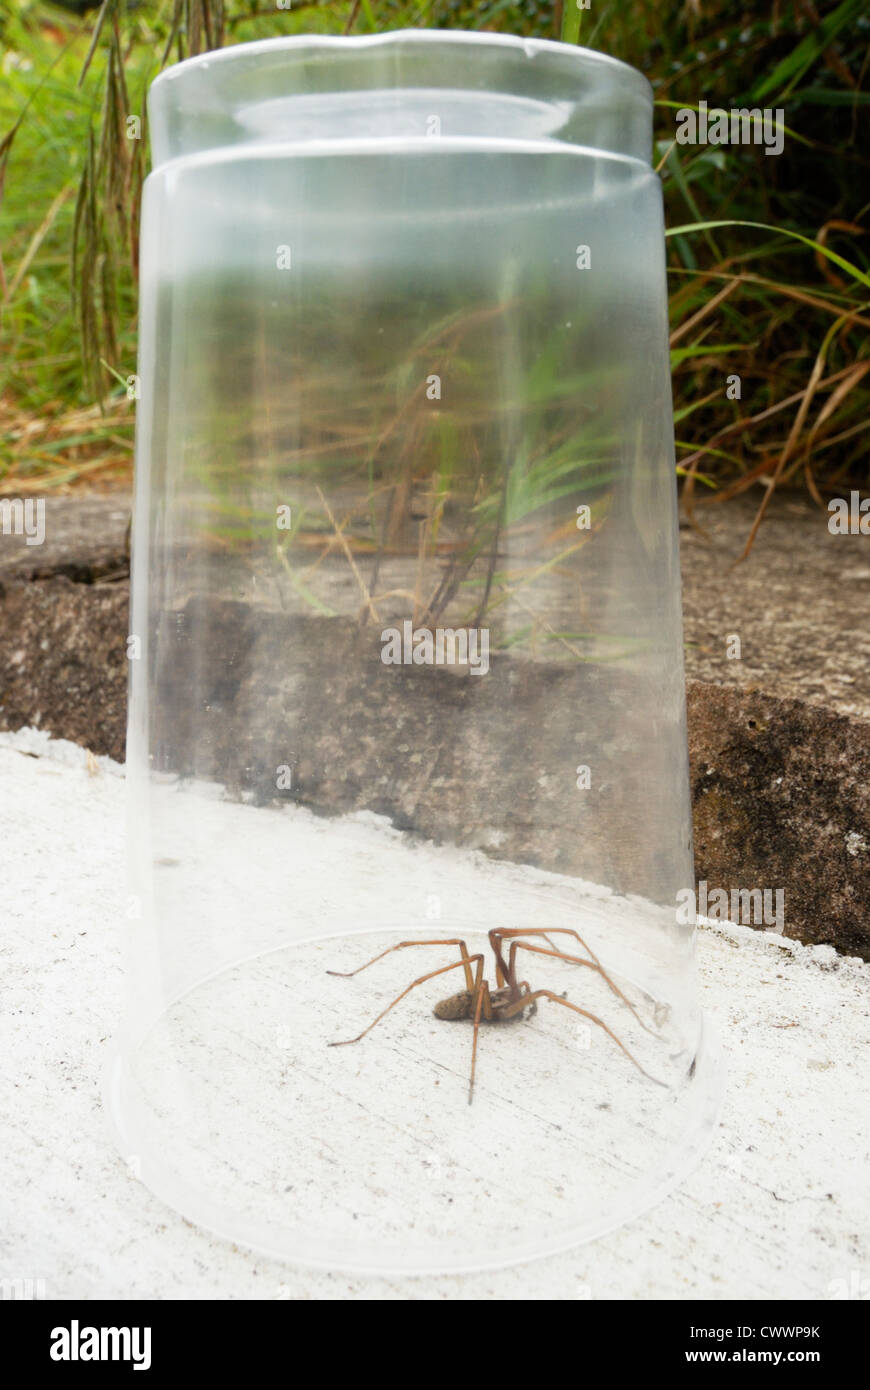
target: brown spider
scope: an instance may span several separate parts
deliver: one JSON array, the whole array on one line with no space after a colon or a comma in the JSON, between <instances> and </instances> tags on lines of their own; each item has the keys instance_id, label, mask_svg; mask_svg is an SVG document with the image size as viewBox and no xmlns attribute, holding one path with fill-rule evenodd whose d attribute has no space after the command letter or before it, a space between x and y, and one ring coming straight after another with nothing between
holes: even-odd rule
<instances>
[{"instance_id":1,"label":"brown spider","mask_svg":"<svg viewBox=\"0 0 870 1390\"><path fill-rule=\"evenodd\" d=\"M519 950L552 957L595 970L630 1011L645 1030L652 1033L627 998L607 974L595 955L575 930L566 928L530 929L492 929L488 934L495 960L497 988L493 989L483 975L485 955L481 952L470 956L465 942L458 938L404 941L386 949L355 970L349 972L327 971L330 975L350 978L394 951L415 946L452 945L460 947L460 959L421 976L405 988L357 1037L328 1044L335 1047L358 1042L414 988L437 976L458 968L464 969L467 988L435 1004L434 1013L438 1019L452 1021L473 1017L474 1025L469 1092L469 1105L473 1099L479 1025L482 1019L488 1022L507 1022L522 1018L526 1009L536 1012L538 999L545 998L568 1008L601 1027L644 1075L653 1080L610 1028L598 1017L550 990L545 989L531 990L527 981L517 981L516 957ZM580 944L588 958L568 954L553 947L547 933L573 936ZM535 944L525 938L542 936L548 947ZM502 943L511 941L506 962Z\"/></svg>"}]
</instances>

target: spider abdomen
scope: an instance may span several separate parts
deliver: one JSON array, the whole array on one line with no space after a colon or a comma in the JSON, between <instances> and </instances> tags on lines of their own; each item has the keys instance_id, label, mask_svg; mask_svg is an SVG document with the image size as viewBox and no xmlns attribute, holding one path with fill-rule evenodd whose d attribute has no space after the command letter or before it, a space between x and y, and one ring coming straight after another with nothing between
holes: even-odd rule
<instances>
[{"instance_id":1,"label":"spider abdomen","mask_svg":"<svg viewBox=\"0 0 870 1390\"><path fill-rule=\"evenodd\" d=\"M437 1003L433 1010L435 1017L443 1020L452 1021L464 1019L470 1017L473 1010L474 995L471 991L465 990L457 993Z\"/></svg>"}]
</instances>

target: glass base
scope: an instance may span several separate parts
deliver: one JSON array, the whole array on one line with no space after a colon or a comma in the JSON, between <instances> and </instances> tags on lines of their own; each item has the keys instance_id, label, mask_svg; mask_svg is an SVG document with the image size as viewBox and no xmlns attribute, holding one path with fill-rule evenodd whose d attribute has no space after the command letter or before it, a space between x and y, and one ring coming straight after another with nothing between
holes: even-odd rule
<instances>
[{"instance_id":1,"label":"glass base","mask_svg":"<svg viewBox=\"0 0 870 1390\"><path fill-rule=\"evenodd\" d=\"M352 979L331 977L329 970L350 971L404 937L393 927L298 942L226 968L178 997L135 1051L114 1053L107 1081L108 1105L121 1152L148 1187L180 1214L226 1239L301 1265L383 1275L429 1274L492 1269L564 1251L628 1221L666 1195L697 1162L715 1126L725 1075L718 1040L705 1021L693 1061L664 1035L650 1041L597 975L560 962L547 975L556 999L541 999L536 1014L481 1024L473 1101L468 1103L473 1021L437 1018L432 1005L465 989L463 970L454 969L412 990L369 1034L348 1046L327 1046L354 1037L413 980L455 958L455 947L397 951ZM605 1031L558 1002L566 996L603 1017L651 1075L639 1071ZM475 952L487 944L479 930L450 928ZM414 926L405 936L442 937ZM669 1084L651 1079L657 1069Z\"/></svg>"}]
</instances>

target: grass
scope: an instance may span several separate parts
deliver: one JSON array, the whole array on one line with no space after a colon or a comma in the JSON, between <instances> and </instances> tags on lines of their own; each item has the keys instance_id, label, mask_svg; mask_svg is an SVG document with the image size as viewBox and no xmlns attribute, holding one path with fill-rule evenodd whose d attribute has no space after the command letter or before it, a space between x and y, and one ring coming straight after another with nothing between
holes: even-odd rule
<instances>
[{"instance_id":1,"label":"grass","mask_svg":"<svg viewBox=\"0 0 870 1390\"><path fill-rule=\"evenodd\" d=\"M858 0L818 6L801 2L760 20L747 19L725 1L697 5L600 2L587 12L531 0L517 4L357 0L293 5L289 12L251 3L181 0L127 10L109 0L99 15L80 19L46 3L8 0L1 19L4 81L0 87L0 245L3 257L0 389L0 495L116 482L130 477L134 406L123 383L135 367L137 204L147 156L147 127L138 142L127 137L127 116L144 116L144 92L163 62L212 45L294 32L367 32L411 26L476 28L574 40L574 23L582 20L582 42L631 62L651 76L656 98L656 161L665 192L678 466L689 507L721 502L751 489L759 492L759 520L775 488L802 486L820 506L834 492L868 485L867 439L870 305L866 221L869 24ZM675 143L674 110L703 98L711 105L782 107L788 132L782 155L767 157L760 147L685 146ZM738 400L727 395L724 382L735 372L741 380Z\"/></svg>"}]
</instances>

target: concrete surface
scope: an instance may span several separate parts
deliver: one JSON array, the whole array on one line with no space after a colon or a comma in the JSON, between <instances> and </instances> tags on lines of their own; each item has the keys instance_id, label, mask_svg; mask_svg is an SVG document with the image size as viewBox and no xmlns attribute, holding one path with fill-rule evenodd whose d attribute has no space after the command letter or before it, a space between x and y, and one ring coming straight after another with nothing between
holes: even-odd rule
<instances>
[{"instance_id":1,"label":"concrete surface","mask_svg":"<svg viewBox=\"0 0 870 1390\"><path fill-rule=\"evenodd\" d=\"M682 518L680 538L687 676L820 706L847 715L870 718L870 535L829 533L829 516L802 494L775 495L747 559L740 561L762 494L760 488L726 503L702 503L693 510L700 532ZM730 655L734 635L740 638L739 657Z\"/></svg>"},{"instance_id":2,"label":"concrete surface","mask_svg":"<svg viewBox=\"0 0 870 1390\"><path fill-rule=\"evenodd\" d=\"M864 618L870 601L870 538L860 535L832 535L827 528L829 517L801 493L775 496L748 558L738 564L761 497L760 489L721 505L698 499L693 514L698 530L682 515L680 535L687 678L762 691L782 699L798 699L870 720L870 630ZM126 600L129 559L126 536L132 498L126 487L104 493L50 496L45 499L45 537L42 545L28 545L22 537L0 535L0 586L36 579L53 583L59 579L107 592L114 583ZM740 655L735 659L729 638L740 637ZM113 742L114 721L110 719L108 748ZM118 727L123 735L123 709ZM125 686L118 687L122 704Z\"/></svg>"},{"instance_id":3,"label":"concrete surface","mask_svg":"<svg viewBox=\"0 0 870 1390\"><path fill-rule=\"evenodd\" d=\"M734 568L750 530L756 494L721 506L699 505L695 512L709 539L683 523L681 537L696 874L712 888L784 891L785 935L808 944L832 944L843 953L870 959L870 637L860 604L870 581L868 537L830 535L825 514L800 496L775 498L749 558ZM0 536L0 729L33 725L119 759L124 757L127 682L126 637L128 593L126 542L129 495L122 489L107 495L47 498L44 545L29 547L21 536ZM452 821L454 813L403 782L397 765L395 811L401 823L438 837L438 823L418 823L423 812ZM347 785L354 770L346 756L341 763L344 780L306 790L317 779L316 758L300 781L300 795L328 810L347 810ZM313 684L348 681L330 639L306 643L308 678ZM249 719L246 738L258 745L241 760L254 764L268 741ZM510 805L510 791L489 777L481 782L499 805ZM213 645L218 671L227 654L219 639ZM740 638L740 657L729 659L734 637ZM318 702L305 699L302 713L317 712ZM385 707L380 716L390 728L395 712ZM617 808L624 822L631 807Z\"/></svg>"},{"instance_id":4,"label":"concrete surface","mask_svg":"<svg viewBox=\"0 0 870 1390\"><path fill-rule=\"evenodd\" d=\"M784 892L784 934L810 944L830 944L846 955L870 956L870 722L797 699L782 700L763 692L710 682L688 681L687 693L696 879L728 888L755 885Z\"/></svg>"},{"instance_id":5,"label":"concrete surface","mask_svg":"<svg viewBox=\"0 0 870 1390\"><path fill-rule=\"evenodd\" d=\"M127 1168L112 1146L101 1100L102 1069L121 1004L119 929L127 887L123 863L123 776L118 766L28 729L0 738L3 1001L0 1022L5 1140L0 1161L0 1280L31 1279L43 1297L346 1299L838 1298L866 1289L870 1261L866 1065L870 1028L869 967L828 947L810 947L740 927L707 928L699 934L703 1002L718 1021L729 1062L729 1087L718 1133L705 1159L677 1191L634 1223L571 1253L490 1274L416 1279L368 1279L307 1271L247 1253L196 1229L164 1207Z\"/></svg>"}]
</instances>

